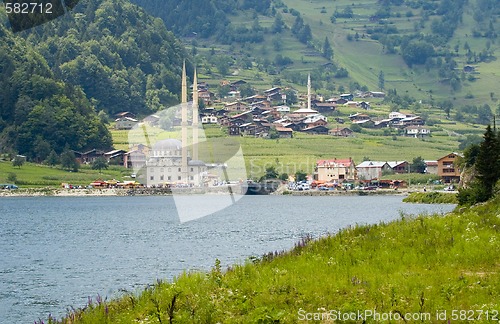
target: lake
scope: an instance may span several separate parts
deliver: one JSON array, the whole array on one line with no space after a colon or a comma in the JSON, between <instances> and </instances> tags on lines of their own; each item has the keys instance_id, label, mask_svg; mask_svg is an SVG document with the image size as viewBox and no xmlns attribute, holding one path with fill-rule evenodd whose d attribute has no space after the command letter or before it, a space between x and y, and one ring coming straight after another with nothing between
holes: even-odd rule
<instances>
[{"instance_id":1,"label":"lake","mask_svg":"<svg viewBox=\"0 0 500 324\"><path fill-rule=\"evenodd\" d=\"M296 242L308 234L319 237L350 225L379 223L398 219L401 213L443 213L454 209L453 205L422 205L402 203L402 196L378 196L338 196L316 197L288 196L245 196L233 205L214 214L190 222L180 223L172 197L17 197L0 199L0 319L13 323L31 323L39 319L47 319L49 313L59 318L66 314L69 307L83 307L89 296L94 298L98 295L110 298L119 296L122 289L136 292L159 279L171 279L186 270L206 270L213 266L217 257L224 266L244 262L250 256L261 256L267 252L292 248ZM193 207L203 209L203 200L197 199ZM217 200L217 195L205 195L202 199Z\"/></svg>"}]
</instances>

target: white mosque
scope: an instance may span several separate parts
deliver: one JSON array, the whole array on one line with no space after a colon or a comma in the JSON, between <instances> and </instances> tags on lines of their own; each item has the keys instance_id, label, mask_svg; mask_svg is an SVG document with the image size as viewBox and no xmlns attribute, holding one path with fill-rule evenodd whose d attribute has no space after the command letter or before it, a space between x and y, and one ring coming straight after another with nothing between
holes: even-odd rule
<instances>
[{"instance_id":1,"label":"white mosque","mask_svg":"<svg viewBox=\"0 0 500 324\"><path fill-rule=\"evenodd\" d=\"M207 165L202 161L198 160L199 115L198 110L198 100L197 75L195 69L193 83L193 97L192 104L188 104L187 95L188 91L185 65L184 63L182 74L181 109L181 141L174 139L167 139L158 141L152 146L147 160L145 166L146 185L149 187L170 185L192 187L202 186L205 182L204 178L207 174ZM188 123L188 109L190 106L192 110L192 122L190 126ZM188 129L192 129L192 141L189 150L188 135Z\"/></svg>"}]
</instances>

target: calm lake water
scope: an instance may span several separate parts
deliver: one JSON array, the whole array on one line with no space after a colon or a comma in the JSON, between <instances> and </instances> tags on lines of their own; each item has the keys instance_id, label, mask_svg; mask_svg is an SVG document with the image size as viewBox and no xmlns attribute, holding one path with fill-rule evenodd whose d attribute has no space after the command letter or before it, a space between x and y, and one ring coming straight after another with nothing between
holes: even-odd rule
<instances>
[{"instance_id":1,"label":"calm lake water","mask_svg":"<svg viewBox=\"0 0 500 324\"><path fill-rule=\"evenodd\" d=\"M138 292L158 278L170 279L186 270L196 269L205 270L213 266L216 258L220 259L223 265L242 263L250 256L260 256L270 251L289 249L302 237L308 234L318 237L356 223L364 224L397 219L401 213L446 212L455 207L450 205L425 205L403 204L401 196L362 196L304 197L280 196L245 196L234 205L214 214L191 222L180 223L172 197L63 197L0 198L0 322L17 323L31 323L38 319L46 319L50 313L60 319L70 307L82 307L90 296L117 297L122 289ZM205 199L217 199L216 195Z\"/></svg>"}]
</instances>

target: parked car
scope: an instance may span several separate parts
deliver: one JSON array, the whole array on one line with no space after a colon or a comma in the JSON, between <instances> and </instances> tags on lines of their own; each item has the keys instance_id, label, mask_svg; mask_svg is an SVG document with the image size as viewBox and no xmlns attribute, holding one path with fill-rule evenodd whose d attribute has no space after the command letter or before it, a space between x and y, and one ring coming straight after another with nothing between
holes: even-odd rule
<instances>
[{"instance_id":1,"label":"parked car","mask_svg":"<svg viewBox=\"0 0 500 324\"><path fill-rule=\"evenodd\" d=\"M19 187L13 184L0 184L0 189L11 190L19 189L17 188Z\"/></svg>"}]
</instances>

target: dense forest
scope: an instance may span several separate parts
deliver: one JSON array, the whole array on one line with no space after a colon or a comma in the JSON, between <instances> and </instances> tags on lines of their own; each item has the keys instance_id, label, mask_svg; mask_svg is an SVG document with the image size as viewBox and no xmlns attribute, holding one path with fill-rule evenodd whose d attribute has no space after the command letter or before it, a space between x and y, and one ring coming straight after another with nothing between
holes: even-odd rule
<instances>
[{"instance_id":1,"label":"dense forest","mask_svg":"<svg viewBox=\"0 0 500 324\"><path fill-rule=\"evenodd\" d=\"M163 19L167 27L179 36L191 36L196 35L204 38L213 37L218 41L224 44L235 42L261 42L263 39L261 29L252 25L251 29L244 26L233 27L228 16L233 15L239 10L247 10L251 9L260 14L271 15L271 0L201 0L179 1L149 0L130 0L134 3L142 7L150 13Z\"/></svg>"},{"instance_id":2,"label":"dense forest","mask_svg":"<svg viewBox=\"0 0 500 324\"><path fill-rule=\"evenodd\" d=\"M180 70L186 53L182 45L166 27L160 19L155 19L136 6L127 1L96 1L82 0L75 8L72 14L39 27L27 31L22 34L47 60L50 67L57 77L71 84L80 86L97 109L112 114L122 111L129 111L141 114L150 113L177 102L180 89Z\"/></svg>"},{"instance_id":3,"label":"dense forest","mask_svg":"<svg viewBox=\"0 0 500 324\"><path fill-rule=\"evenodd\" d=\"M0 24L0 36L2 40L0 44L0 151L6 152L11 150L27 155L31 160L44 161L52 151L60 154L66 148L77 150L85 148L111 148L111 136L81 89L57 79L44 58L30 45L23 39L15 36Z\"/></svg>"},{"instance_id":4,"label":"dense forest","mask_svg":"<svg viewBox=\"0 0 500 324\"><path fill-rule=\"evenodd\" d=\"M7 19L0 11L0 127L0 151L26 155L31 160L40 162L46 159L53 150L57 155L66 150L81 150L97 148L108 149L112 147L111 136L105 124L107 118L121 111L129 111L142 115L151 113L177 103L180 90L180 72L186 53L181 43L166 28L161 20L150 16L141 9L124 0L84 1L77 5L72 13L48 23L26 31L14 34L6 26ZM192 68L188 61L188 70Z\"/></svg>"}]
</instances>

